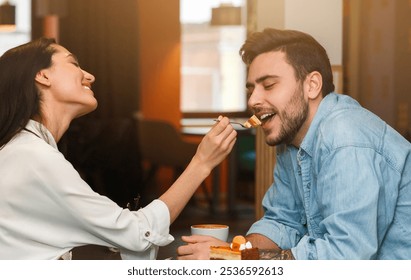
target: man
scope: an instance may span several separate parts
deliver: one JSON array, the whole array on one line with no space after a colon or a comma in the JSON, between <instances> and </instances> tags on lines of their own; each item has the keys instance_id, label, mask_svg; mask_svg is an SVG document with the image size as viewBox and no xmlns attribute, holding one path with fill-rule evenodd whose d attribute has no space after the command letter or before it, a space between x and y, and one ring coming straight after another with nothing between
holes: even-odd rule
<instances>
[{"instance_id":1,"label":"man","mask_svg":"<svg viewBox=\"0 0 411 280\"><path fill-rule=\"evenodd\" d=\"M411 144L383 121L346 95L335 94L330 63L325 50L317 41L307 34L298 31L268 29L251 35L239 51L248 67L247 88L250 94L248 105L261 120L267 144L277 146L277 160L274 172L274 182L263 199L265 213L262 219L252 225L246 236L253 246L263 250L259 257L266 259L411 259ZM179 259L197 259L208 258L209 245L223 245L223 242L204 236L182 237L188 244L178 248Z\"/></svg>"}]
</instances>

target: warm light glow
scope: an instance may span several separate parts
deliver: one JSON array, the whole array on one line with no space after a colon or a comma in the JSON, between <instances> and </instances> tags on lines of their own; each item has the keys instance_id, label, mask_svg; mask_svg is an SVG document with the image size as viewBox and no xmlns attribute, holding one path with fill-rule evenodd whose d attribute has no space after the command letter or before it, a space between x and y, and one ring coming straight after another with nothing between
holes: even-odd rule
<instances>
[{"instance_id":1,"label":"warm light glow","mask_svg":"<svg viewBox=\"0 0 411 280\"><path fill-rule=\"evenodd\" d=\"M12 25L2 24L0 26L0 32L12 32L16 31L16 25Z\"/></svg>"}]
</instances>

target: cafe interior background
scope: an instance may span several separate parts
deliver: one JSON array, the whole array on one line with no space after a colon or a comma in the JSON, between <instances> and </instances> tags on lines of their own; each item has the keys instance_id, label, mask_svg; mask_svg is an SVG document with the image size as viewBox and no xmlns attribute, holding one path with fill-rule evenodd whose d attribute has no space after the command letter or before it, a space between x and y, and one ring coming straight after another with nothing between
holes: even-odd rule
<instances>
[{"instance_id":1,"label":"cafe interior background","mask_svg":"<svg viewBox=\"0 0 411 280\"><path fill-rule=\"evenodd\" d=\"M378 115L410 140L411 134L411 83L411 0L188 0L0 0L0 55L10 48L42 36L53 37L77 56L82 68L95 75L96 79L93 90L100 104L96 111L73 122L70 128L59 144L61 150L95 191L108 196L122 207L139 194L143 205L160 194L170 185L181 170L195 147L200 141L202 134L220 114L241 120L251 115L246 106L245 79L246 71L238 52L248 33L270 27L285 29L297 29L311 34L325 46L333 68L336 92L354 97L364 106ZM189 206L205 213L207 221L218 221L224 217L233 223L243 224L245 228L254 220L262 215L261 198L272 181L272 169L275 164L275 149L265 145L259 128L249 131L241 131L233 154L217 168L199 189ZM164 122L172 127L146 132L142 131L145 120ZM191 211L182 215L176 222L188 227ZM167 139L166 130L174 131L175 140ZM153 139L142 139L142 135L151 134ZM141 148L144 141L154 146ZM150 149L155 155L146 155Z\"/></svg>"}]
</instances>

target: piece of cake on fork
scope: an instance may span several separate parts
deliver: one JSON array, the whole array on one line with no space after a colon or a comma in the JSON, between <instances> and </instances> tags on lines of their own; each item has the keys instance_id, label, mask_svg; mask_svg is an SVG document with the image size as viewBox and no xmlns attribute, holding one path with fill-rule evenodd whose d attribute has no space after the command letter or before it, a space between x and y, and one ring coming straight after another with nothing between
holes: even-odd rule
<instances>
[{"instance_id":1,"label":"piece of cake on fork","mask_svg":"<svg viewBox=\"0 0 411 280\"><path fill-rule=\"evenodd\" d=\"M259 120L257 116L254 115L248 119L244 124L244 126L248 128L255 127L261 125L261 121Z\"/></svg>"}]
</instances>

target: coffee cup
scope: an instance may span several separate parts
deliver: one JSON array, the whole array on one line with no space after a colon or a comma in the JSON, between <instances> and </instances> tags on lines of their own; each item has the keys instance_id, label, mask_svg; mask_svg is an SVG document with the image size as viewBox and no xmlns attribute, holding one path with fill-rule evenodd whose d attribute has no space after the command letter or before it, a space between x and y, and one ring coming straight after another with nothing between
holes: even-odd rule
<instances>
[{"instance_id":1,"label":"coffee cup","mask_svg":"<svg viewBox=\"0 0 411 280\"><path fill-rule=\"evenodd\" d=\"M191 225L191 234L194 235L203 235L212 236L216 238L226 242L228 237L229 231L229 227L228 225L218 224L199 224L195 225Z\"/></svg>"}]
</instances>

